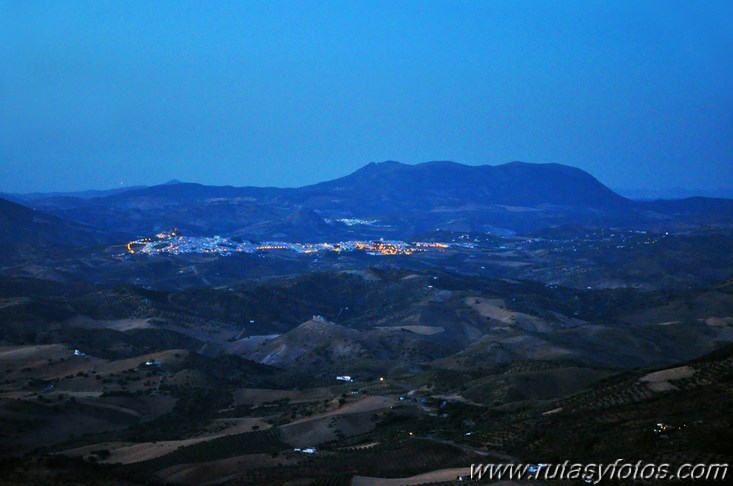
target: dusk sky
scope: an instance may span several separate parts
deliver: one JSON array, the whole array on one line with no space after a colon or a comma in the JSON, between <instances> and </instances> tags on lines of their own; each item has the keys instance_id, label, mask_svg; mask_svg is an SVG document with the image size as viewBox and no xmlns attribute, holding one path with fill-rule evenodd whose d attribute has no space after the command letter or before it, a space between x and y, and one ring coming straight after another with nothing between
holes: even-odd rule
<instances>
[{"instance_id":1,"label":"dusk sky","mask_svg":"<svg viewBox=\"0 0 733 486\"><path fill-rule=\"evenodd\" d=\"M409 163L438 160L494 165L516 160L579 166L613 188L732 188L733 176L733 1L690 1L447 1L381 2L267 1L256 2L0 1L0 192L61 191L161 183L173 178L206 184L298 186L346 175L371 161L394 160Z\"/></svg>"}]
</instances>

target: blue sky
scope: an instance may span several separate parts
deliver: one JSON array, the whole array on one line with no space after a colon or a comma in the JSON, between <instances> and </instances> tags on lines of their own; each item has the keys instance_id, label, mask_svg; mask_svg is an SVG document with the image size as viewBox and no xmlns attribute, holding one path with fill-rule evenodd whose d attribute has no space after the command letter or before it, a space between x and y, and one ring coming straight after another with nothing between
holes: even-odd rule
<instances>
[{"instance_id":1,"label":"blue sky","mask_svg":"<svg viewBox=\"0 0 733 486\"><path fill-rule=\"evenodd\" d=\"M623 188L731 188L733 180L733 2L454 1L377 2L273 1L252 2L0 1L0 191L17 192L85 189L160 183L172 178L209 184L299 186L344 175L372 161L397 160L408 163L436 160L493 165L515 160L564 163L586 169L609 186Z\"/></svg>"}]
</instances>

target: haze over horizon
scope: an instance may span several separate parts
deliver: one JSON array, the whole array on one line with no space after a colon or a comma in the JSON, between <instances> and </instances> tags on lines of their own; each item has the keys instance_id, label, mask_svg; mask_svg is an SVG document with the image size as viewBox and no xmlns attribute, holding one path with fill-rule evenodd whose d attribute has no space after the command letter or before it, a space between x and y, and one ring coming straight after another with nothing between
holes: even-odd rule
<instances>
[{"instance_id":1,"label":"haze over horizon","mask_svg":"<svg viewBox=\"0 0 733 486\"><path fill-rule=\"evenodd\" d=\"M410 164L433 160L496 165L512 161L567 164L587 171L609 187L636 190L681 189L707 191L733 189L733 98L727 82L733 78L733 5L722 1L693 4L682 2L565 2L561 4L480 2L383 2L358 5L345 2L272 2L206 5L188 2L62 4L0 1L0 192L72 191L155 184L174 179L214 185L294 187L344 176L372 161L395 160Z\"/></svg>"}]
</instances>

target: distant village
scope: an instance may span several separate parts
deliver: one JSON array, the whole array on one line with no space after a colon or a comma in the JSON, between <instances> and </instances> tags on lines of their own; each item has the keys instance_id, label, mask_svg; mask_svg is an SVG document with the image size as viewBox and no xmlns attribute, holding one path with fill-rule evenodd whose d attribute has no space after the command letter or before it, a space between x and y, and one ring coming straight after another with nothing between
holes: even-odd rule
<instances>
[{"instance_id":1,"label":"distant village","mask_svg":"<svg viewBox=\"0 0 733 486\"><path fill-rule=\"evenodd\" d=\"M159 233L154 237L138 239L127 244L128 253L156 254L167 253L173 254L206 253L222 255L228 255L245 253L250 254L273 251L289 251L301 254L308 254L322 252L348 252L361 251L371 255L409 255L413 253L434 250L440 250L448 248L450 244L435 242L407 242L396 240L357 241L357 240L334 243L299 243L272 241L257 243L237 240L220 236L204 237L181 236L175 231L168 233Z\"/></svg>"}]
</instances>

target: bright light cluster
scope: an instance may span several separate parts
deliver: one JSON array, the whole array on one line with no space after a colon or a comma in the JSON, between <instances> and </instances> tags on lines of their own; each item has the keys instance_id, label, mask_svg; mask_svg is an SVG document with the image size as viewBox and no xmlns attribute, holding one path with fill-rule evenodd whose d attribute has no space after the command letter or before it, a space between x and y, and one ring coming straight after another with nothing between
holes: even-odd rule
<instances>
[{"instance_id":1,"label":"bright light cluster","mask_svg":"<svg viewBox=\"0 0 733 486\"><path fill-rule=\"evenodd\" d=\"M441 250L449 247L449 244L432 242L414 242L410 243L398 240L350 241L334 243L310 243L272 242L253 243L249 241L237 241L227 238L218 236L208 237L195 237L181 236L174 233L161 233L152 238L143 238L127 243L127 250L131 253L158 254L165 253L176 254L199 253L208 253L222 255L230 255L240 253L251 253L274 251L291 251L302 254L309 254L323 251L344 252L363 251L371 255L409 255L416 252L424 252L430 250Z\"/></svg>"}]
</instances>

